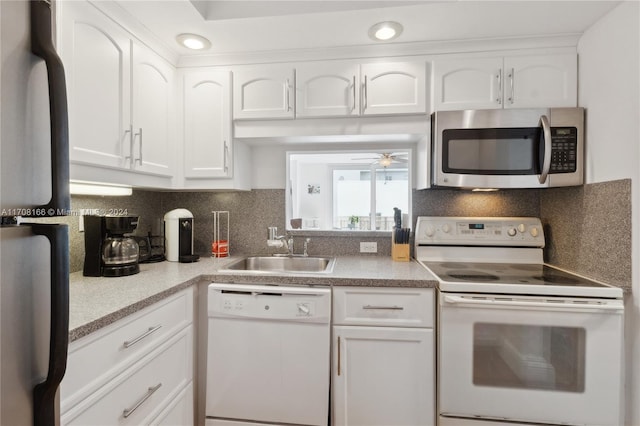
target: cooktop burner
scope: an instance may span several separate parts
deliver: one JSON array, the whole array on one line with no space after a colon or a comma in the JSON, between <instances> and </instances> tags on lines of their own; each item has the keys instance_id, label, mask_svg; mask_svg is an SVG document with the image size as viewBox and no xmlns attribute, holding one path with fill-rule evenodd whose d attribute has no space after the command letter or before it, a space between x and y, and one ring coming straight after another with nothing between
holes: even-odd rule
<instances>
[{"instance_id":1,"label":"cooktop burner","mask_svg":"<svg viewBox=\"0 0 640 426\"><path fill-rule=\"evenodd\" d=\"M446 274L448 275L446 276L456 279L464 280L469 281L495 281L499 279L498 276L478 271L452 271Z\"/></svg>"}]
</instances>

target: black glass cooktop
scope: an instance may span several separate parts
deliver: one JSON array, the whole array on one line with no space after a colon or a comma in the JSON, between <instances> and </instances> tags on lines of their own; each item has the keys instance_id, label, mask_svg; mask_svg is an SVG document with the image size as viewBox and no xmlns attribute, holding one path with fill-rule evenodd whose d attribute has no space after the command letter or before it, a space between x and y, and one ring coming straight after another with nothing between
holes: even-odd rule
<instances>
[{"instance_id":1,"label":"black glass cooktop","mask_svg":"<svg viewBox=\"0 0 640 426\"><path fill-rule=\"evenodd\" d=\"M427 267L437 276L439 280L447 282L468 283L506 284L554 286L601 287L607 287L600 283L586 279L543 264L521 264L485 263L437 262L424 262Z\"/></svg>"}]
</instances>

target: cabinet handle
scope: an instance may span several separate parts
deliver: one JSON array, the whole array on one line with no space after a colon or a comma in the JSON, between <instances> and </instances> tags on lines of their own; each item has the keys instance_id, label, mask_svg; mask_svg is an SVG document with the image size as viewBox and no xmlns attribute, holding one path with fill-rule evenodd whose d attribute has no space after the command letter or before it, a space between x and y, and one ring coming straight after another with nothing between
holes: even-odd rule
<instances>
[{"instance_id":1,"label":"cabinet handle","mask_svg":"<svg viewBox=\"0 0 640 426\"><path fill-rule=\"evenodd\" d=\"M224 149L223 158L224 164L223 162L224 172L227 173L228 171L228 158L229 150L228 145L226 139L224 142Z\"/></svg>"},{"instance_id":2,"label":"cabinet handle","mask_svg":"<svg viewBox=\"0 0 640 426\"><path fill-rule=\"evenodd\" d=\"M162 386L162 383L158 383L156 386L150 387L148 389L147 393L138 401L135 404L132 408L130 408L123 410L123 418L127 418L132 414L148 399Z\"/></svg>"},{"instance_id":3,"label":"cabinet handle","mask_svg":"<svg viewBox=\"0 0 640 426\"><path fill-rule=\"evenodd\" d=\"M290 95L290 91L289 84L290 80L287 78L285 81L285 89L286 105L286 109L285 109L287 112L291 110L290 103L290 98L289 100Z\"/></svg>"},{"instance_id":4,"label":"cabinet handle","mask_svg":"<svg viewBox=\"0 0 640 426\"><path fill-rule=\"evenodd\" d=\"M508 76L509 78L510 90L510 94L508 99L511 105L512 104L514 103L514 68L511 68L511 70Z\"/></svg>"},{"instance_id":5,"label":"cabinet handle","mask_svg":"<svg viewBox=\"0 0 640 426\"><path fill-rule=\"evenodd\" d=\"M502 91L502 69L500 69L499 71L498 69L497 79L498 91L498 95L496 99L496 102L501 105L503 96Z\"/></svg>"},{"instance_id":6,"label":"cabinet handle","mask_svg":"<svg viewBox=\"0 0 640 426\"><path fill-rule=\"evenodd\" d=\"M404 308L405 307L393 305L395 306L380 306L368 305L364 305L363 308L365 310L404 310Z\"/></svg>"},{"instance_id":7,"label":"cabinet handle","mask_svg":"<svg viewBox=\"0 0 640 426\"><path fill-rule=\"evenodd\" d=\"M123 144L128 133L129 137L129 155L125 156L125 160L129 160L131 164L130 163L130 167L132 167L134 163L133 148L134 139L133 134L133 128L132 124L130 124L128 129L124 131L123 140Z\"/></svg>"},{"instance_id":8,"label":"cabinet handle","mask_svg":"<svg viewBox=\"0 0 640 426\"><path fill-rule=\"evenodd\" d=\"M135 162L139 162L140 166L142 166L143 160L143 129L139 127L139 131L138 133L134 135L134 143L135 141L135 136L139 136L139 142L140 140L139 147L139 158L134 161L135 164Z\"/></svg>"},{"instance_id":9,"label":"cabinet handle","mask_svg":"<svg viewBox=\"0 0 640 426\"><path fill-rule=\"evenodd\" d=\"M364 89L363 91L364 99L363 111L367 109L368 105L368 98L367 81L367 77L365 74L363 87Z\"/></svg>"},{"instance_id":10,"label":"cabinet handle","mask_svg":"<svg viewBox=\"0 0 640 426\"><path fill-rule=\"evenodd\" d=\"M158 325L154 327L149 327L149 329L141 335L130 341L126 341L122 344L126 349L132 346L140 341L158 330L162 327L162 325Z\"/></svg>"},{"instance_id":11,"label":"cabinet handle","mask_svg":"<svg viewBox=\"0 0 640 426\"><path fill-rule=\"evenodd\" d=\"M353 102L353 103L351 111L355 111L356 107L356 77L354 74L353 78L352 88Z\"/></svg>"},{"instance_id":12,"label":"cabinet handle","mask_svg":"<svg viewBox=\"0 0 640 426\"><path fill-rule=\"evenodd\" d=\"M341 340L339 336L338 335L337 342L337 351L338 353L337 358L338 356L337 365L337 375L340 376L341 374Z\"/></svg>"}]
</instances>

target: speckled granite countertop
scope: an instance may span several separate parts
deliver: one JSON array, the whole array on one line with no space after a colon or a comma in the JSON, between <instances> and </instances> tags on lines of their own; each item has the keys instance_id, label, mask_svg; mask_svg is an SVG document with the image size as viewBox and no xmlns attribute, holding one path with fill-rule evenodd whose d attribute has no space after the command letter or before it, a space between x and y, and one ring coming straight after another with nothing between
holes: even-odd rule
<instances>
[{"instance_id":1,"label":"speckled granite countertop","mask_svg":"<svg viewBox=\"0 0 640 426\"><path fill-rule=\"evenodd\" d=\"M92 277L84 277L80 271L70 275L70 341L76 340L179 291L202 281L214 281L232 283L259 283L340 286L415 287L435 287L438 283L433 275L416 262L394 262L389 257L379 256L341 256L337 258L333 272L329 274L255 274L243 272L217 272L241 256L222 259L204 258L195 263L188 264L169 262L140 265L140 273L131 276L114 278Z\"/></svg>"}]
</instances>

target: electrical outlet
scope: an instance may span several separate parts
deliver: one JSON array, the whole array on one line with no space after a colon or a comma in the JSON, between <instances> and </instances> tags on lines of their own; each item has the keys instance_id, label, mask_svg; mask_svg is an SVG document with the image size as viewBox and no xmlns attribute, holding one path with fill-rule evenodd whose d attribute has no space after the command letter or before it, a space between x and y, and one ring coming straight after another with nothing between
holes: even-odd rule
<instances>
[{"instance_id":1,"label":"electrical outlet","mask_svg":"<svg viewBox=\"0 0 640 426\"><path fill-rule=\"evenodd\" d=\"M363 253L377 253L377 242L360 242L360 252Z\"/></svg>"}]
</instances>

